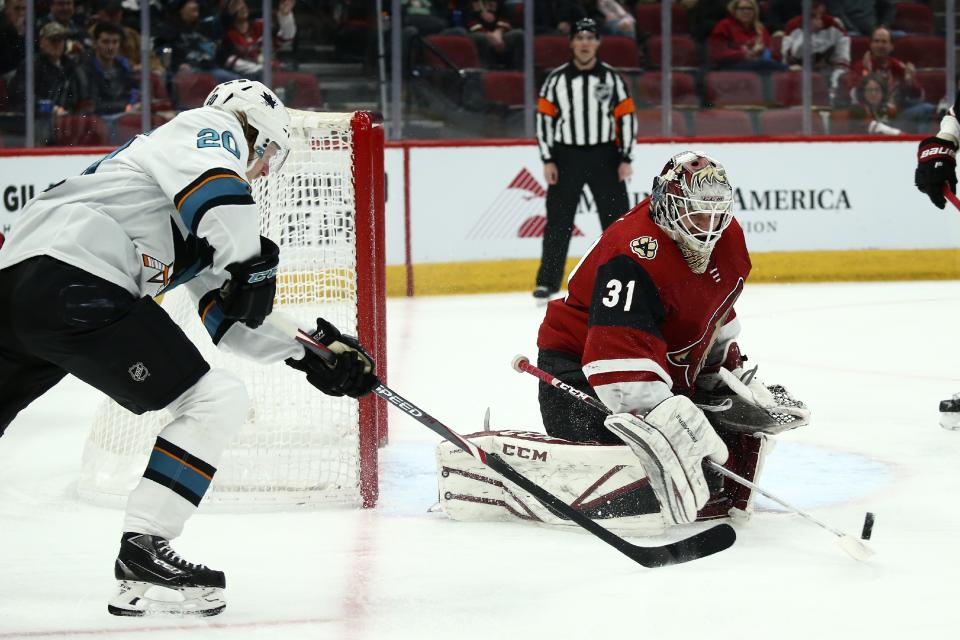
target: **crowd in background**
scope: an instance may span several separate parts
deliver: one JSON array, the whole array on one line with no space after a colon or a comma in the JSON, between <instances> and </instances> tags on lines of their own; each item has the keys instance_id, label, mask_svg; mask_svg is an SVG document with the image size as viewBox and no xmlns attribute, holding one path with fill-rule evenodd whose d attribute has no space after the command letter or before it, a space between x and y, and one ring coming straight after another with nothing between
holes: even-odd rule
<instances>
[{"instance_id":1,"label":"crowd in background","mask_svg":"<svg viewBox=\"0 0 960 640\"><path fill-rule=\"evenodd\" d=\"M170 95L177 109L176 76L201 72L220 82L239 77L260 78L263 70L261 46L267 34L279 55L273 58L274 70L290 67L283 53L302 45L328 44L346 56L355 55L370 63L377 24L372 0L275 0L271 34L264 33L260 4L241 0L161 0L151 7L152 31L149 66L155 81L155 94ZM889 134L930 130L939 96L926 96L916 64L898 56L898 42L910 33L893 27L898 4L889 0L813 0L812 31L813 70L822 80L828 94L820 103L850 120L849 132ZM35 101L37 114L122 114L140 109L140 18L137 0L36 0ZM800 69L803 38L799 0L682 0L674 4L675 69L693 79L696 108L711 107L716 101L704 79L708 72L721 70L752 72L768 83L770 74ZM470 41L482 70L518 71L523 68L524 39L523 0L402 0L402 28L405 72L422 63L436 36ZM601 27L602 35L635 43L635 59L611 63L629 73L659 68L659 4L637 0L534 0L534 37L566 35L577 18L592 17ZM0 18L0 112L23 113L25 103L25 0L5 0ZM693 50L684 54L683 47L689 41ZM656 27L642 20L654 16ZM385 14L388 37L391 19Z\"/></svg>"}]
</instances>

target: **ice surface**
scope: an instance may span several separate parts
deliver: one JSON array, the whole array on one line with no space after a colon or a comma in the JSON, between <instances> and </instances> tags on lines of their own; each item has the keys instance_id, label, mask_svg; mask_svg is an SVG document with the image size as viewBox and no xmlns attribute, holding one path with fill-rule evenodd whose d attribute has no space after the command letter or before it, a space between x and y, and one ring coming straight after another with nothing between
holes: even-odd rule
<instances>
[{"instance_id":1,"label":"ice surface","mask_svg":"<svg viewBox=\"0 0 960 640\"><path fill-rule=\"evenodd\" d=\"M744 328L741 344L765 381L783 383L813 410L810 426L780 436L760 485L839 529L858 536L866 510L877 513L871 546L878 554L863 564L846 557L829 533L766 502L748 524L738 526L738 543L725 553L690 564L656 570L641 568L589 535L512 523L458 523L426 511L437 500L432 450L439 437L397 411L390 414L391 444L381 452L381 502L375 511L346 509L253 515L201 514L191 520L175 547L188 559L227 571L227 610L218 617L199 620L119 619L106 614L106 603L114 590L112 565L119 541L122 512L90 506L74 498L80 451L98 396L70 378L20 415L0 442L0 638L282 638L286 639L579 638L710 639L954 638L960 623L957 588L960 473L960 434L937 426L937 402L960 390L959 282L908 283L748 286L737 308ZM510 370L516 352L535 358L535 334L542 312L527 294L389 300L389 385L459 432L479 431L488 405L494 428L540 429L535 380Z\"/></svg>"}]
</instances>

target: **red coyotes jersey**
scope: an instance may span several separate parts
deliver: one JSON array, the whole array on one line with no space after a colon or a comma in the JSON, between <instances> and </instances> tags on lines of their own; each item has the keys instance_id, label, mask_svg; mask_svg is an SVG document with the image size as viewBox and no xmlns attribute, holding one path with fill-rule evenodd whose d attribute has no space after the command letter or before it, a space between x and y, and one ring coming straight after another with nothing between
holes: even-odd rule
<instances>
[{"instance_id":1,"label":"red coyotes jersey","mask_svg":"<svg viewBox=\"0 0 960 640\"><path fill-rule=\"evenodd\" d=\"M741 226L734 219L714 247L705 273L693 274L676 244L651 218L649 197L608 228L570 275L567 297L550 302L539 332L538 347L578 355L588 380L605 404L618 411L645 411L653 406L629 406L650 401L654 404L670 393L690 394L696 378L723 326L729 335L735 314L733 306L742 290L751 266Z\"/></svg>"}]
</instances>

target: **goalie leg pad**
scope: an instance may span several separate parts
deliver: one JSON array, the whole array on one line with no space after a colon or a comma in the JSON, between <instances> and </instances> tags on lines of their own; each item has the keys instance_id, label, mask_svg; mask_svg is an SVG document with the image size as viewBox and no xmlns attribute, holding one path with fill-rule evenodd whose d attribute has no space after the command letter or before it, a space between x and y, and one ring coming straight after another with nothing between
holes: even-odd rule
<instances>
[{"instance_id":1,"label":"goalie leg pad","mask_svg":"<svg viewBox=\"0 0 960 640\"><path fill-rule=\"evenodd\" d=\"M627 446L618 445L581 444L553 438L540 433L516 431L487 431L466 436L482 450L497 453L520 473L591 518L601 520L605 527L640 535L655 535L663 532L664 524L659 505L636 458ZM551 525L572 526L572 522L561 517L478 461L449 442L441 442L437 449L439 493L440 506L449 518L466 521L515 520Z\"/></svg>"}]
</instances>

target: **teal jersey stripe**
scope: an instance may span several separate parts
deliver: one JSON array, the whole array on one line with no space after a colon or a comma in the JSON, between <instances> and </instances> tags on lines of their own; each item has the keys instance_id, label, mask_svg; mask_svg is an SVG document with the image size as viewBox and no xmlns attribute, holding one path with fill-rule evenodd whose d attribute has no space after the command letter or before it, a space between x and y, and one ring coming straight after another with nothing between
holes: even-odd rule
<instances>
[{"instance_id":1,"label":"teal jersey stripe","mask_svg":"<svg viewBox=\"0 0 960 640\"><path fill-rule=\"evenodd\" d=\"M175 483L183 486L199 498L203 496L207 490L211 481L192 468L160 451L153 450L147 468L156 472Z\"/></svg>"},{"instance_id":2,"label":"teal jersey stripe","mask_svg":"<svg viewBox=\"0 0 960 640\"><path fill-rule=\"evenodd\" d=\"M224 175L220 177L216 177L202 184L193 191L177 204L181 218L188 229L195 233L203 214L208 210L220 204L255 204L250 192L249 184L239 179L234 175Z\"/></svg>"}]
</instances>

